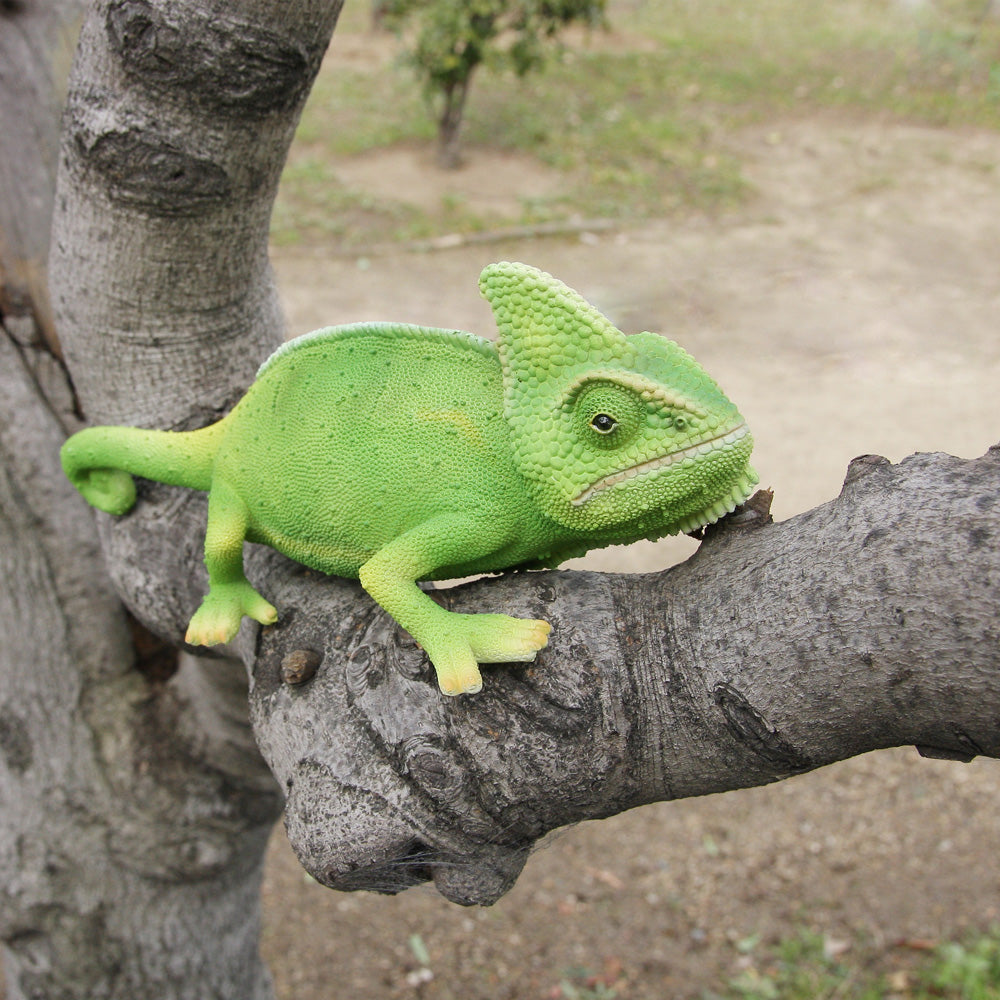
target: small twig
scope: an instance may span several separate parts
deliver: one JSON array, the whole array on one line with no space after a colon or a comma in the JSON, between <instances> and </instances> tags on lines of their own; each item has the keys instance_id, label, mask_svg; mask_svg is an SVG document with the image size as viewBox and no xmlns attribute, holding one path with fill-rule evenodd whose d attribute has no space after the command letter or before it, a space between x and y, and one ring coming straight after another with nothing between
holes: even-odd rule
<instances>
[{"instance_id":1,"label":"small twig","mask_svg":"<svg viewBox=\"0 0 1000 1000\"><path fill-rule=\"evenodd\" d=\"M295 252L305 252L317 256L344 257L371 257L399 253L416 253L448 250L469 246L516 240L577 235L615 230L625 228L625 224L620 220L604 219L572 220L514 226L468 233L451 233L436 237L408 242L372 244L368 246L339 248L326 246L296 247Z\"/></svg>"}]
</instances>

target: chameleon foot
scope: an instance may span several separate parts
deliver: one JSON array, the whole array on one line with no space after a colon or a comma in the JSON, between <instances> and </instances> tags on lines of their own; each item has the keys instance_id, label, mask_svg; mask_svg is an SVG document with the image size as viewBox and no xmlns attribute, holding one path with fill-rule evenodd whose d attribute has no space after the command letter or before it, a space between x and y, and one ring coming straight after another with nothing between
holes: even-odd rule
<instances>
[{"instance_id":1,"label":"chameleon foot","mask_svg":"<svg viewBox=\"0 0 1000 1000\"><path fill-rule=\"evenodd\" d=\"M277 610L260 595L246 581L234 583L213 585L189 624L184 640L190 644L210 646L230 641L237 634L243 615L249 616L262 624L273 624L277 619Z\"/></svg>"},{"instance_id":2,"label":"chameleon foot","mask_svg":"<svg viewBox=\"0 0 1000 1000\"><path fill-rule=\"evenodd\" d=\"M508 662L526 662L534 660L537 651L546 646L551 629L549 623L543 620L522 619L504 615L488 614L475 614L468 617L468 637L474 655L479 662L491 663Z\"/></svg>"},{"instance_id":3,"label":"chameleon foot","mask_svg":"<svg viewBox=\"0 0 1000 1000\"><path fill-rule=\"evenodd\" d=\"M478 663L524 662L533 660L538 650L547 644L550 626L546 621L519 619L504 615L484 614L456 615L457 621L451 621L446 635L440 635L424 646L435 668L440 690L447 696L477 693L483 685Z\"/></svg>"}]
</instances>

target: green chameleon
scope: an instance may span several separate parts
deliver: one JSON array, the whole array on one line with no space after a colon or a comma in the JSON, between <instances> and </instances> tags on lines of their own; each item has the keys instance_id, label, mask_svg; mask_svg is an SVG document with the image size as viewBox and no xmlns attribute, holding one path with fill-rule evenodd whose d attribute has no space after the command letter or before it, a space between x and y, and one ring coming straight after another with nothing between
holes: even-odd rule
<instances>
[{"instance_id":1,"label":"green chameleon","mask_svg":"<svg viewBox=\"0 0 1000 1000\"><path fill-rule=\"evenodd\" d=\"M424 647L444 694L474 693L482 687L478 663L532 660L548 640L549 623L494 614L459 614L445 610L415 584L510 568L549 568L593 548L694 530L725 515L745 500L758 479L748 463L753 440L741 415L704 370L676 344L650 332L626 336L574 291L544 272L519 263L496 263L483 270L479 287L496 314L498 344L461 332L390 323L369 323L322 329L287 342L264 363L246 395L223 420L194 432L166 432L125 427L92 427L73 435L62 448L63 469L90 504L111 514L125 514L135 503L134 475L209 492L205 556L210 588L187 629L186 642L211 646L234 638L244 614L266 625L277 621L277 611L245 579L242 556L244 540L263 543L321 572L353 578Z\"/></svg>"}]
</instances>

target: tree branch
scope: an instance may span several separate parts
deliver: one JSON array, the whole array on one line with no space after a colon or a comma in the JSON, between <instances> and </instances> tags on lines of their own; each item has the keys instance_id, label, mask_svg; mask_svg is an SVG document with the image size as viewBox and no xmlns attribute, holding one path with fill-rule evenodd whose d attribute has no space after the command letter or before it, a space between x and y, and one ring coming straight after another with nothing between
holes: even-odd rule
<instances>
[{"instance_id":1,"label":"tree branch","mask_svg":"<svg viewBox=\"0 0 1000 1000\"><path fill-rule=\"evenodd\" d=\"M440 697L421 652L351 583L322 579L286 564L269 573L269 595L284 612L279 625L263 630L253 671L251 702L258 743L287 794L286 821L293 847L310 874L334 888L395 891L431 877L444 896L462 903L490 903L511 886L533 841L556 826L615 813L640 804L762 784L877 748L911 744L948 756L1000 755L1000 647L996 624L1000 574L1000 447L975 462L920 454L894 466L881 459L856 460L840 498L788 521L754 530L724 523L683 566L648 576L549 573L509 575L438 594L449 607L465 612L490 609L551 620L552 642L531 668L488 667L483 693L453 701ZM312 661L312 679L289 683L282 671Z\"/></svg>"}]
</instances>

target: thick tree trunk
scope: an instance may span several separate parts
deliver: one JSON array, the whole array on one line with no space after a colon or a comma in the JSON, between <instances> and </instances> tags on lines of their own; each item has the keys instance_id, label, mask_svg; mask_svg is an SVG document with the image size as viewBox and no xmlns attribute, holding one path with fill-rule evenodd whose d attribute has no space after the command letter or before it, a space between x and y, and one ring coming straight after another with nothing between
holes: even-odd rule
<instances>
[{"instance_id":1,"label":"thick tree trunk","mask_svg":"<svg viewBox=\"0 0 1000 1000\"><path fill-rule=\"evenodd\" d=\"M129 623L104 572L90 516L61 484L57 450L65 434L17 346L4 329L0 338L0 460L0 571L6 583L0 591L0 867L0 926L9 998L271 996L266 973L257 956L258 912L256 892L267 835L280 806L280 794L256 753L247 728L227 721L245 711L245 685L231 665L226 676L201 678L194 663L185 662L169 687L159 677L176 666L177 657Z\"/></svg>"},{"instance_id":2,"label":"thick tree trunk","mask_svg":"<svg viewBox=\"0 0 1000 1000\"><path fill-rule=\"evenodd\" d=\"M298 4L298 21L280 5L149 4L139 0L91 4L69 96L53 273L60 341L56 338L45 293L45 255L54 184L61 85L51 74L77 4L17 4L0 7L0 262L0 575L0 915L8 998L269 998L271 983L258 955L259 885L265 846L282 797L253 743L247 718L246 673L236 660L200 660L167 647L125 612L104 566L92 515L63 480L58 447L82 416L162 425L204 423L236 396L281 331L265 250L270 201L297 112L336 19L337 3ZM170 591L177 559L148 569L149 602ZM62 347L74 362L74 384L61 366ZM169 537L170 512L159 511L160 538Z\"/></svg>"}]
</instances>

